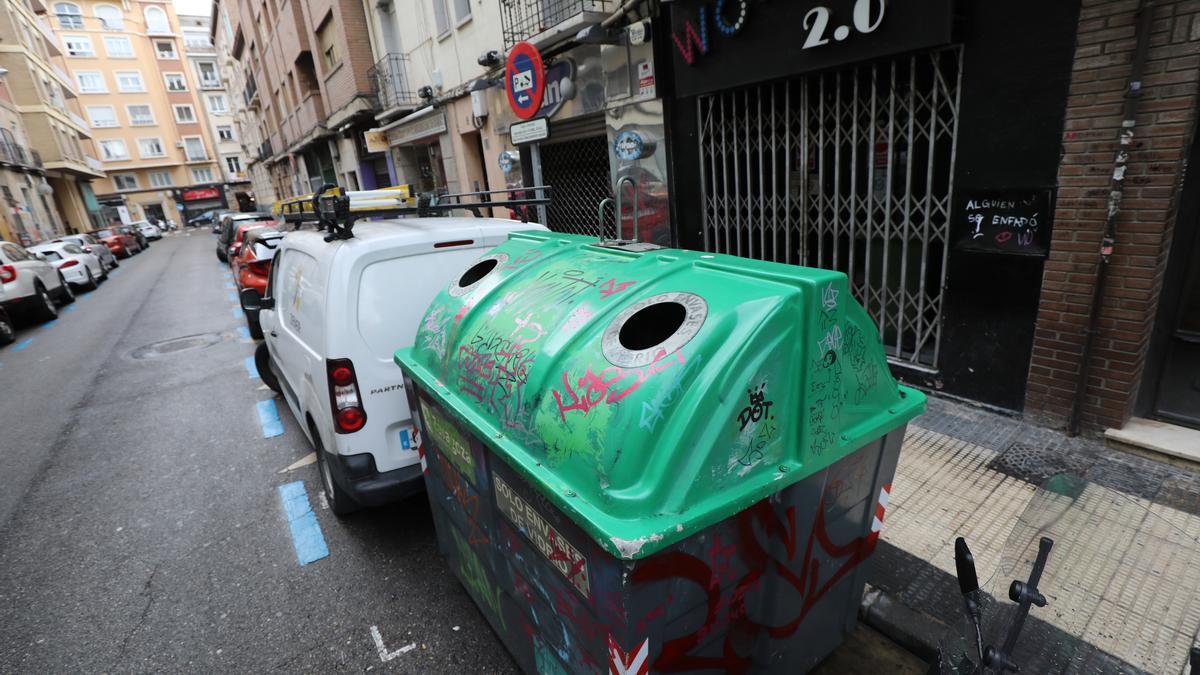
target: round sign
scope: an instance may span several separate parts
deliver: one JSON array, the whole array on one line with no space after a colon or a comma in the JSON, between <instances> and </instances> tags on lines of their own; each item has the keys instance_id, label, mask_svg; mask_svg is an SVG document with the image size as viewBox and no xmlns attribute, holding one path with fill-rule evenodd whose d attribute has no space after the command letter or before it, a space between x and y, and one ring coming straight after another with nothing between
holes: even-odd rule
<instances>
[{"instance_id":1,"label":"round sign","mask_svg":"<svg viewBox=\"0 0 1200 675\"><path fill-rule=\"evenodd\" d=\"M626 161L631 161L639 159L643 156L645 148L645 143L641 136L634 131L627 130L619 133L614 140L614 152L619 159Z\"/></svg>"},{"instance_id":2,"label":"round sign","mask_svg":"<svg viewBox=\"0 0 1200 675\"><path fill-rule=\"evenodd\" d=\"M527 120L533 118L540 108L545 87L545 76L543 62L540 54L534 46L526 42L522 42L515 45L509 53L506 64L506 92L510 105L519 119Z\"/></svg>"},{"instance_id":3,"label":"round sign","mask_svg":"<svg viewBox=\"0 0 1200 675\"><path fill-rule=\"evenodd\" d=\"M507 151L504 151L499 154L499 166L503 173L509 173L513 167L513 158L511 153Z\"/></svg>"}]
</instances>

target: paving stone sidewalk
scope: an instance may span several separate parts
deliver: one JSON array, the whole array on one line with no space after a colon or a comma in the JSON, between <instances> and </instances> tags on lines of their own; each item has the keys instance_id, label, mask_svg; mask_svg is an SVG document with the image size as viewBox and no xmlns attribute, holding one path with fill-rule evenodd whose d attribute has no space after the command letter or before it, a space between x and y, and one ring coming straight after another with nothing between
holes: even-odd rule
<instances>
[{"instance_id":1,"label":"paving stone sidewalk","mask_svg":"<svg viewBox=\"0 0 1200 675\"><path fill-rule=\"evenodd\" d=\"M1010 577L1026 576L1041 532L1056 540L1043 585L1050 606L1034 609L1022 639L1027 672L1118 672L1183 673L1189 647L1196 643L1200 626L1200 474L1105 447L1094 439L1074 438L1009 417L930 397L929 412L909 425L863 610L866 621L930 661L938 640L962 626L962 603L954 573L954 537L966 536L976 560L981 583L995 575L996 594L1003 595ZM1062 493L1037 488L1059 474L1072 474L1084 480L1054 483ZM1021 518L1033 499L1037 499L1038 522Z\"/></svg>"}]
</instances>

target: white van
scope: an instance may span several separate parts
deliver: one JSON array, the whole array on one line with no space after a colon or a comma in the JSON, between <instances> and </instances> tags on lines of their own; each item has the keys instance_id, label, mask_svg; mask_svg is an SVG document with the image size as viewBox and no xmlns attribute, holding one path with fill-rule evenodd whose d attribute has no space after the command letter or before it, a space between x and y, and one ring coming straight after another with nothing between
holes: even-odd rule
<instances>
[{"instance_id":1,"label":"white van","mask_svg":"<svg viewBox=\"0 0 1200 675\"><path fill-rule=\"evenodd\" d=\"M316 449L324 490L331 509L339 515L398 499L423 489L416 438L399 368L392 362L395 350L412 344L420 321L433 298L484 253L505 241L512 232L546 229L542 225L494 218L435 217L395 219L361 222L354 227L352 238L327 241L324 231L290 231L278 246L263 299L251 288L242 292L243 309L258 313L265 341L257 347L256 360L262 380L281 394Z\"/></svg>"}]
</instances>

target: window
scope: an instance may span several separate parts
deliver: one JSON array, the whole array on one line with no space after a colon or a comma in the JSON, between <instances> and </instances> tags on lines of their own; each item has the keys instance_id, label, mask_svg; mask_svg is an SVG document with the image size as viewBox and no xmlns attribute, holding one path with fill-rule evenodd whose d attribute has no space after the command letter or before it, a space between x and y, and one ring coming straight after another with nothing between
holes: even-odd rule
<instances>
[{"instance_id":1,"label":"window","mask_svg":"<svg viewBox=\"0 0 1200 675\"><path fill-rule=\"evenodd\" d=\"M138 144L139 154L141 158L149 158L164 157L166 154L160 138L155 137L143 138L138 139Z\"/></svg>"},{"instance_id":2,"label":"window","mask_svg":"<svg viewBox=\"0 0 1200 675\"><path fill-rule=\"evenodd\" d=\"M208 107L210 112L216 114L225 114L229 112L227 104L226 97L222 94L212 94L208 96Z\"/></svg>"},{"instance_id":3,"label":"window","mask_svg":"<svg viewBox=\"0 0 1200 675\"><path fill-rule=\"evenodd\" d=\"M109 140L101 140L100 144L102 155L104 160L117 160L128 159L129 157L124 141L120 139L113 139Z\"/></svg>"},{"instance_id":4,"label":"window","mask_svg":"<svg viewBox=\"0 0 1200 675\"><path fill-rule=\"evenodd\" d=\"M455 16L457 21L460 26L468 20L471 16L470 0L453 0L455 11Z\"/></svg>"},{"instance_id":5,"label":"window","mask_svg":"<svg viewBox=\"0 0 1200 675\"><path fill-rule=\"evenodd\" d=\"M184 41L186 49L198 51L211 51L213 47L212 43L206 35L194 34L185 34Z\"/></svg>"},{"instance_id":6,"label":"window","mask_svg":"<svg viewBox=\"0 0 1200 675\"><path fill-rule=\"evenodd\" d=\"M110 58L134 58L134 52L129 38L122 36L105 36L104 41L105 47L107 54Z\"/></svg>"},{"instance_id":7,"label":"window","mask_svg":"<svg viewBox=\"0 0 1200 675\"><path fill-rule=\"evenodd\" d=\"M76 5L71 3L56 3L54 7L61 29L82 29L84 25L80 8Z\"/></svg>"},{"instance_id":8,"label":"window","mask_svg":"<svg viewBox=\"0 0 1200 675\"><path fill-rule=\"evenodd\" d=\"M441 37L449 33L450 29L447 11L445 4L445 0L431 0L433 6L437 35Z\"/></svg>"},{"instance_id":9,"label":"window","mask_svg":"<svg viewBox=\"0 0 1200 675\"><path fill-rule=\"evenodd\" d=\"M158 59L173 60L178 58L173 41L167 40L155 41L155 48Z\"/></svg>"},{"instance_id":10,"label":"window","mask_svg":"<svg viewBox=\"0 0 1200 675\"><path fill-rule=\"evenodd\" d=\"M90 125L94 128L100 128L115 127L119 126L117 118L113 107L109 106L89 106L87 109Z\"/></svg>"},{"instance_id":11,"label":"window","mask_svg":"<svg viewBox=\"0 0 1200 675\"><path fill-rule=\"evenodd\" d=\"M117 79L118 91L123 92L144 92L145 88L140 71L117 71L115 74Z\"/></svg>"},{"instance_id":12,"label":"window","mask_svg":"<svg viewBox=\"0 0 1200 675\"><path fill-rule=\"evenodd\" d=\"M215 181L211 168L204 167L202 168L194 168L191 170L192 178L194 183L207 183Z\"/></svg>"},{"instance_id":13,"label":"window","mask_svg":"<svg viewBox=\"0 0 1200 675\"><path fill-rule=\"evenodd\" d=\"M188 161L199 161L207 159L207 156L202 138L195 136L183 138L185 146L185 153Z\"/></svg>"},{"instance_id":14,"label":"window","mask_svg":"<svg viewBox=\"0 0 1200 675\"><path fill-rule=\"evenodd\" d=\"M196 63L201 88L220 88L222 85L221 79L217 71L216 63L203 61Z\"/></svg>"},{"instance_id":15,"label":"window","mask_svg":"<svg viewBox=\"0 0 1200 675\"><path fill-rule=\"evenodd\" d=\"M114 6L110 5L98 5L94 11L96 17L100 19L101 25L103 28L111 30L124 30L124 25L121 10Z\"/></svg>"},{"instance_id":16,"label":"window","mask_svg":"<svg viewBox=\"0 0 1200 675\"><path fill-rule=\"evenodd\" d=\"M231 126L227 125L218 125L216 128L219 141L233 141L233 130Z\"/></svg>"},{"instance_id":17,"label":"window","mask_svg":"<svg viewBox=\"0 0 1200 675\"><path fill-rule=\"evenodd\" d=\"M173 178L169 171L155 171L149 173L149 182L152 187L168 187L174 185Z\"/></svg>"},{"instance_id":18,"label":"window","mask_svg":"<svg viewBox=\"0 0 1200 675\"><path fill-rule=\"evenodd\" d=\"M112 175L114 185L117 190L133 190L138 188L136 175L132 173L117 173Z\"/></svg>"},{"instance_id":19,"label":"window","mask_svg":"<svg viewBox=\"0 0 1200 675\"><path fill-rule=\"evenodd\" d=\"M68 56L77 57L95 57L95 52L90 37L86 36L78 36L64 35L62 38Z\"/></svg>"},{"instance_id":20,"label":"window","mask_svg":"<svg viewBox=\"0 0 1200 675\"><path fill-rule=\"evenodd\" d=\"M182 73L165 73L164 76L168 92L177 92L186 91L187 89L186 81Z\"/></svg>"},{"instance_id":21,"label":"window","mask_svg":"<svg viewBox=\"0 0 1200 675\"><path fill-rule=\"evenodd\" d=\"M161 8L152 6L146 8L144 12L146 21L146 27L147 33L171 33L170 27L166 13Z\"/></svg>"},{"instance_id":22,"label":"window","mask_svg":"<svg viewBox=\"0 0 1200 675\"><path fill-rule=\"evenodd\" d=\"M242 169L239 157L235 156L228 156L223 158L230 173L235 174L241 173Z\"/></svg>"},{"instance_id":23,"label":"window","mask_svg":"<svg viewBox=\"0 0 1200 675\"><path fill-rule=\"evenodd\" d=\"M173 106L176 121L180 123L195 123L197 120L193 109L190 104L178 104Z\"/></svg>"},{"instance_id":24,"label":"window","mask_svg":"<svg viewBox=\"0 0 1200 675\"><path fill-rule=\"evenodd\" d=\"M318 43L322 52L325 66L327 71L331 71L340 64L340 58L336 46L336 30L332 14L329 14L317 31L317 35Z\"/></svg>"},{"instance_id":25,"label":"window","mask_svg":"<svg viewBox=\"0 0 1200 675\"><path fill-rule=\"evenodd\" d=\"M80 93L107 93L107 88L103 76L100 72L90 71L77 71L76 74Z\"/></svg>"},{"instance_id":26,"label":"window","mask_svg":"<svg viewBox=\"0 0 1200 675\"><path fill-rule=\"evenodd\" d=\"M127 105L127 111L131 126L149 126L157 124L150 105L142 104Z\"/></svg>"}]
</instances>

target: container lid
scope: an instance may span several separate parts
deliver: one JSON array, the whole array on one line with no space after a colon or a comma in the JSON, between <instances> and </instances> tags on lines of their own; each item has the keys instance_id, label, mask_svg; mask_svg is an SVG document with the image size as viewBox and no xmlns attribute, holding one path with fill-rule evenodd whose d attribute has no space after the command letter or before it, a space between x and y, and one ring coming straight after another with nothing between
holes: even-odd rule
<instances>
[{"instance_id":1,"label":"container lid","mask_svg":"<svg viewBox=\"0 0 1200 675\"><path fill-rule=\"evenodd\" d=\"M843 273L677 249L637 251L598 246L594 238L545 232L521 232L474 263L434 299L422 321L413 346L395 352L396 363L430 396L614 555L628 559L644 557L825 468L924 412L925 395L894 382L874 323L851 296Z\"/></svg>"}]
</instances>

